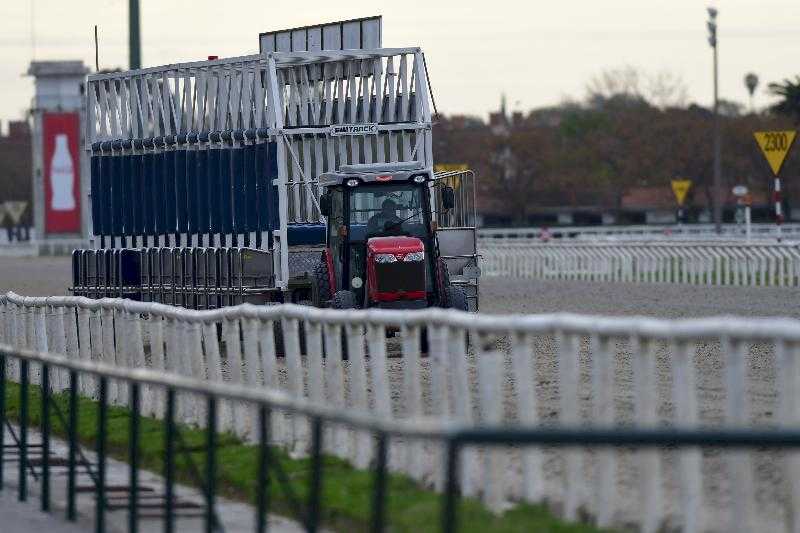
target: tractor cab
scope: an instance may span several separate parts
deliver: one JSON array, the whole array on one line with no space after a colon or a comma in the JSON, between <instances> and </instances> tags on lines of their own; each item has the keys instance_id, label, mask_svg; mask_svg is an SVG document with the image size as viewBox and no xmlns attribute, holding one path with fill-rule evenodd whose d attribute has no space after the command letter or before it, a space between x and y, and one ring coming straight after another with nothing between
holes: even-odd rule
<instances>
[{"instance_id":1,"label":"tractor cab","mask_svg":"<svg viewBox=\"0 0 800 533\"><path fill-rule=\"evenodd\" d=\"M357 308L372 307L413 309L434 306L467 308L462 288L450 285L446 266L440 256L436 236L436 206L432 200L438 187L441 199L439 208L445 210L453 208L454 190L437 182L431 170L411 163L392 163L388 164L343 165L338 172L320 175L319 185L324 189L319 201L321 214L326 218L326 248L314 274L312 297L315 305L342 308Z\"/></svg>"}]
</instances>

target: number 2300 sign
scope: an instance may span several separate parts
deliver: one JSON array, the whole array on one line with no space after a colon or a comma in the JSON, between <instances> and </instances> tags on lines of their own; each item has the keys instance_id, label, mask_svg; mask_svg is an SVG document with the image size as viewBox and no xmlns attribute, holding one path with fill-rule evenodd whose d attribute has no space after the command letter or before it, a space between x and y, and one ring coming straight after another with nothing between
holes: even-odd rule
<instances>
[{"instance_id":1,"label":"number 2300 sign","mask_svg":"<svg viewBox=\"0 0 800 533\"><path fill-rule=\"evenodd\" d=\"M755 132L754 137L774 174L777 176L796 135L796 131L788 131L769 131Z\"/></svg>"},{"instance_id":2,"label":"number 2300 sign","mask_svg":"<svg viewBox=\"0 0 800 533\"><path fill-rule=\"evenodd\" d=\"M778 151L782 152L787 150L789 146L789 140L787 132L765 132L765 144L763 150L767 152Z\"/></svg>"}]
</instances>

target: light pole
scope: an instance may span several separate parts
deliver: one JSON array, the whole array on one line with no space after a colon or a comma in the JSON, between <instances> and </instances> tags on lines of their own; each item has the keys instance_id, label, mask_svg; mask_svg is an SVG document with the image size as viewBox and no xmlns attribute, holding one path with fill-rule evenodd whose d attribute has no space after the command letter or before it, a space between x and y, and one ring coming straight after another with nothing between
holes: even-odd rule
<instances>
[{"instance_id":1,"label":"light pole","mask_svg":"<svg viewBox=\"0 0 800 533\"><path fill-rule=\"evenodd\" d=\"M713 211L714 221L717 234L721 233L722 211L721 184L721 145L719 121L718 98L718 61L717 28L716 20L718 12L716 8L708 6L707 10L709 18L707 22L709 33L708 41L713 51L713 73L714 95L713 114L714 112L713 137L714 162L713 165Z\"/></svg>"},{"instance_id":2,"label":"light pole","mask_svg":"<svg viewBox=\"0 0 800 533\"><path fill-rule=\"evenodd\" d=\"M748 91L750 99L750 110L751 114L755 112L753 101L753 96L759 82L759 78L756 74L751 72L746 75L744 79L745 85Z\"/></svg>"},{"instance_id":3,"label":"light pole","mask_svg":"<svg viewBox=\"0 0 800 533\"><path fill-rule=\"evenodd\" d=\"M141 55L140 32L140 21L139 0L129 0L129 68L133 70L141 68Z\"/></svg>"}]
</instances>

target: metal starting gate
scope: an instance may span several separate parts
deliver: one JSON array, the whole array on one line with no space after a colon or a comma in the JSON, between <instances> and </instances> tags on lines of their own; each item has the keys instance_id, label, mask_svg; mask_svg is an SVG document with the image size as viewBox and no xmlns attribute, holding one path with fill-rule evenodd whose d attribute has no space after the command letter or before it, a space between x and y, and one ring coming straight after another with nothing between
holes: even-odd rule
<instances>
[{"instance_id":1,"label":"metal starting gate","mask_svg":"<svg viewBox=\"0 0 800 533\"><path fill-rule=\"evenodd\" d=\"M318 204L319 189L316 177L346 164L415 161L432 168L431 114L424 56L419 48L381 49L262 54L89 76L87 92L86 148L91 151L93 231L97 248L240 247L271 252L274 274L273 289L287 289L290 276L290 245L324 241Z\"/></svg>"}]
</instances>

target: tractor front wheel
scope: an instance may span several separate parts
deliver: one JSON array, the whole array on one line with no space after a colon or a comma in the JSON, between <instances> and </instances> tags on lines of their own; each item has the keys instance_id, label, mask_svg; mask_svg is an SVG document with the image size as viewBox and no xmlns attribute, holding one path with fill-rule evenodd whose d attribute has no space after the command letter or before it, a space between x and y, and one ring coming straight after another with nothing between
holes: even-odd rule
<instances>
[{"instance_id":1,"label":"tractor front wheel","mask_svg":"<svg viewBox=\"0 0 800 533\"><path fill-rule=\"evenodd\" d=\"M329 274L327 265L323 260L315 265L313 272L313 277L311 281L311 300L314 307L320 308L327 307L331 299L331 290Z\"/></svg>"}]
</instances>

